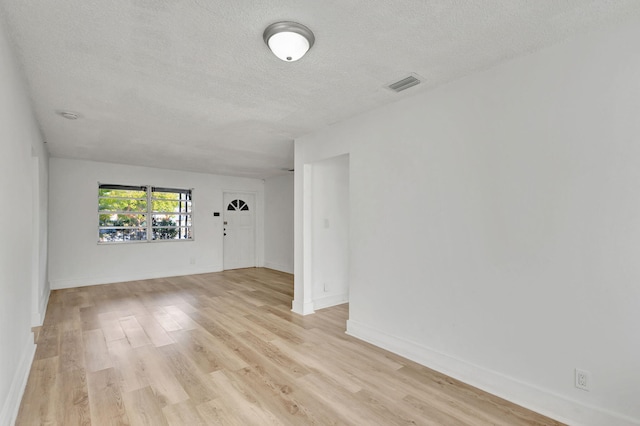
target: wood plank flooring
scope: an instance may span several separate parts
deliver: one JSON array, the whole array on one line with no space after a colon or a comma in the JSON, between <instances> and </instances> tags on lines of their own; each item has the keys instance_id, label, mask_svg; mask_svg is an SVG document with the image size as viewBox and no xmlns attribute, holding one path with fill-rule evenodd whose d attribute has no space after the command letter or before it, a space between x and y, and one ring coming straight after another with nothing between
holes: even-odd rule
<instances>
[{"instance_id":1,"label":"wood plank flooring","mask_svg":"<svg viewBox=\"0 0 640 426\"><path fill-rule=\"evenodd\" d=\"M323 310L305 318L290 312L293 290L293 276L268 269L253 268L217 273L112 284L52 291L45 321L38 334L38 346L16 425L307 425L557 425L561 424L344 334L349 307L345 305Z\"/></svg>"}]
</instances>

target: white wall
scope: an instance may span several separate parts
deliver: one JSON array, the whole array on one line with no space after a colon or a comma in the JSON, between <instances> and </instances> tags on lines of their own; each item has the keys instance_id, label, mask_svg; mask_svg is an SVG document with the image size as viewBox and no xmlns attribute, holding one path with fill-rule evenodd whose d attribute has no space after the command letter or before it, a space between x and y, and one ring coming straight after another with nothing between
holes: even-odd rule
<instances>
[{"instance_id":1,"label":"white wall","mask_svg":"<svg viewBox=\"0 0 640 426\"><path fill-rule=\"evenodd\" d=\"M309 195L308 164L343 153L350 153L350 314L348 332L538 411L575 424L640 424L640 171L640 21L617 28L586 35L365 114L296 141L296 174L295 311L305 313L310 290L308 270L304 269L304 199ZM575 367L592 372L592 389L588 392L574 388Z\"/></svg>"},{"instance_id":2,"label":"white wall","mask_svg":"<svg viewBox=\"0 0 640 426\"><path fill-rule=\"evenodd\" d=\"M45 146L39 139L40 149L33 148L31 161L32 191L32 263L31 267L32 283L32 326L38 326L43 323L45 315L50 292L48 277L48 170L49 158Z\"/></svg>"},{"instance_id":3,"label":"white wall","mask_svg":"<svg viewBox=\"0 0 640 426\"><path fill-rule=\"evenodd\" d=\"M0 16L0 148L0 192L4 200L0 215L0 222L3 226L0 242L0 425L11 425L15 419L35 349L31 327L37 324L42 317L48 293L44 277L46 273L46 238L47 153L38 127L33 115L28 94L17 63L9 46L3 21Z\"/></svg>"},{"instance_id":4,"label":"white wall","mask_svg":"<svg viewBox=\"0 0 640 426\"><path fill-rule=\"evenodd\" d=\"M294 230L294 174L287 174L266 179L264 187L265 195L265 267L293 274L294 263L293 254Z\"/></svg>"},{"instance_id":5,"label":"white wall","mask_svg":"<svg viewBox=\"0 0 640 426\"><path fill-rule=\"evenodd\" d=\"M50 192L49 203L50 239L49 276L51 287L55 289L105 283L219 271L223 268L223 191L255 192L256 196L257 212L256 219L256 254L257 266L264 266L264 184L262 180L214 175L57 158L50 158ZM117 184L148 185L181 188L193 188L193 241L180 241L122 244L97 244L97 182ZM220 212L222 216L214 217L212 212Z\"/></svg>"},{"instance_id":6,"label":"white wall","mask_svg":"<svg viewBox=\"0 0 640 426\"><path fill-rule=\"evenodd\" d=\"M349 220L349 158L346 154L317 162L311 164L311 202L309 218L304 218L311 222L311 252L307 259L310 262L313 309L319 309L343 303L348 302Z\"/></svg>"}]
</instances>

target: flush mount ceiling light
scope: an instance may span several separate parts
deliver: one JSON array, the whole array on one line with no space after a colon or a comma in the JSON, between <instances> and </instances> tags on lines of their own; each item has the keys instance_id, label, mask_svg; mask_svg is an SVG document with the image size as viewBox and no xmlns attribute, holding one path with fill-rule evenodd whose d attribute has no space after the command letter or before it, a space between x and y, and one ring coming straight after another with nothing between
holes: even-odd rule
<instances>
[{"instance_id":1,"label":"flush mount ceiling light","mask_svg":"<svg viewBox=\"0 0 640 426\"><path fill-rule=\"evenodd\" d=\"M263 38L265 42L276 56L283 61L290 62L296 61L306 54L307 51L313 46L315 39L314 35L310 29L303 25L293 22L286 21L271 24L265 30L263 34Z\"/></svg>"}]
</instances>

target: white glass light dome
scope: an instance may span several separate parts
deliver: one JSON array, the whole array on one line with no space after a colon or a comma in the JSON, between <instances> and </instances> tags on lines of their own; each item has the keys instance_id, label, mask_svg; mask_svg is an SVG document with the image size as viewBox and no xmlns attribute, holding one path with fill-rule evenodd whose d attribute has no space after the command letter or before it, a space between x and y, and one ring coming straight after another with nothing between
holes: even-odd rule
<instances>
[{"instance_id":1,"label":"white glass light dome","mask_svg":"<svg viewBox=\"0 0 640 426\"><path fill-rule=\"evenodd\" d=\"M304 56L314 43L315 38L312 32L306 27L300 24L292 22L278 22L267 27L263 35L264 40L274 54L280 59L287 62L297 61Z\"/></svg>"}]
</instances>

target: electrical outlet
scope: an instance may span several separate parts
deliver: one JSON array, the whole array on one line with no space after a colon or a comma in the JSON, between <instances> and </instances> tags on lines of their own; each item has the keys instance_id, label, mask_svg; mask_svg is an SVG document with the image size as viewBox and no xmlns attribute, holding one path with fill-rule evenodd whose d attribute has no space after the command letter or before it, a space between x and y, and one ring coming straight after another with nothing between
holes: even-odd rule
<instances>
[{"instance_id":1,"label":"electrical outlet","mask_svg":"<svg viewBox=\"0 0 640 426\"><path fill-rule=\"evenodd\" d=\"M194 257L190 257L190 263L191 265L195 265L196 263L196 258Z\"/></svg>"},{"instance_id":2,"label":"electrical outlet","mask_svg":"<svg viewBox=\"0 0 640 426\"><path fill-rule=\"evenodd\" d=\"M582 390L589 391L591 386L591 375L588 371L582 370L575 368L575 387Z\"/></svg>"}]
</instances>

